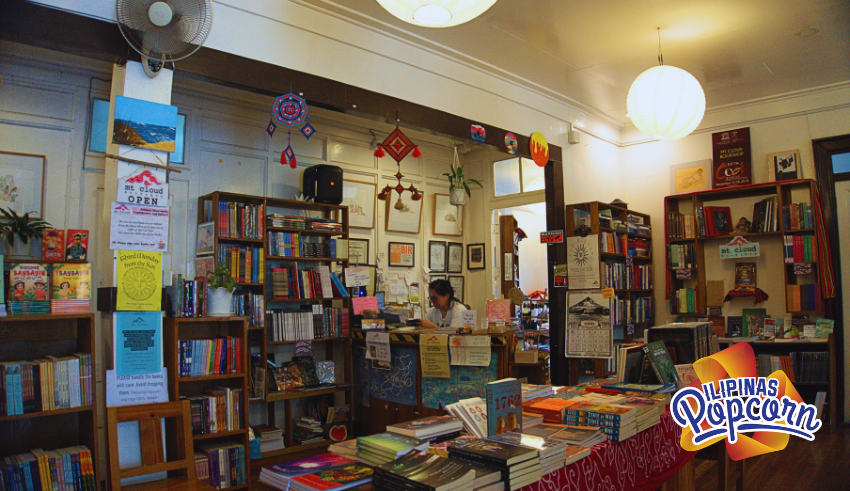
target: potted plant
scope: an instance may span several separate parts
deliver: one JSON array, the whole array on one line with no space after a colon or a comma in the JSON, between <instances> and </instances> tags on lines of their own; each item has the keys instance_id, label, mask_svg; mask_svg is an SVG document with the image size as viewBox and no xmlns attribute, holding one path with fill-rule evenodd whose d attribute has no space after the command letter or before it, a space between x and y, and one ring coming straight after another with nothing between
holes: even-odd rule
<instances>
[{"instance_id":1,"label":"potted plant","mask_svg":"<svg viewBox=\"0 0 850 491\"><path fill-rule=\"evenodd\" d=\"M221 263L213 271L208 273L207 277L208 287L208 316L228 316L232 315L232 294L236 287L236 280L232 277L229 269Z\"/></svg>"},{"instance_id":2,"label":"potted plant","mask_svg":"<svg viewBox=\"0 0 850 491\"><path fill-rule=\"evenodd\" d=\"M12 209L4 209L0 208L0 212L3 216L0 222L0 230L7 245L6 254L10 257L31 258L32 245L28 240L34 237L41 238L43 230L53 228L52 224L40 219L30 219L28 212L23 215L19 215Z\"/></svg>"},{"instance_id":3,"label":"potted plant","mask_svg":"<svg viewBox=\"0 0 850 491\"><path fill-rule=\"evenodd\" d=\"M454 150L454 158L450 168L450 172L441 174L449 178L450 184L450 204L457 206L465 205L466 197L471 197L471 190L470 186L476 186L479 188L483 188L480 182L474 179L466 178L464 174L464 166L460 164L457 152L457 147Z\"/></svg>"}]
</instances>

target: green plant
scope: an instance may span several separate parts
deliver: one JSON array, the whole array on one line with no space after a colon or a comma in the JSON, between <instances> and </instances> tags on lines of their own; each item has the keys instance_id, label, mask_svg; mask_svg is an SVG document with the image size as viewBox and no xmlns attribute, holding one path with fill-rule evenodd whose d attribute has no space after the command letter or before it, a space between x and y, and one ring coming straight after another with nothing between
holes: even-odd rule
<instances>
[{"instance_id":1,"label":"green plant","mask_svg":"<svg viewBox=\"0 0 850 491\"><path fill-rule=\"evenodd\" d=\"M455 163L457 160L452 162L449 173L444 173L441 175L448 177L450 184L450 191L456 188L461 188L465 190L467 196L471 198L471 192L470 185L477 186L479 188L483 188L482 184L477 180L465 177L464 172L464 166L459 164L456 167Z\"/></svg>"},{"instance_id":2,"label":"green plant","mask_svg":"<svg viewBox=\"0 0 850 491\"><path fill-rule=\"evenodd\" d=\"M236 280L231 275L230 269L222 264L220 264L215 267L214 271L208 273L207 276L209 288L215 289L216 288L223 288L227 290L231 293L236 289Z\"/></svg>"},{"instance_id":3,"label":"green plant","mask_svg":"<svg viewBox=\"0 0 850 491\"><path fill-rule=\"evenodd\" d=\"M4 216L0 222L0 232L10 247L14 245L16 235L25 245L31 237L41 237L43 230L53 228L52 224L40 219L30 219L28 215L32 212L28 212L23 215L19 215L12 209L4 209L0 208L0 212Z\"/></svg>"}]
</instances>

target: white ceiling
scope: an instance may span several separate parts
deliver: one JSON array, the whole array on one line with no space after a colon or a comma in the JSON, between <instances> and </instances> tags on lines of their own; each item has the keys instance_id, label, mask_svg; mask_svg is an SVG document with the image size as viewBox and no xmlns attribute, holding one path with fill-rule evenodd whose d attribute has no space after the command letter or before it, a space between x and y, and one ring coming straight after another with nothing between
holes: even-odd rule
<instances>
[{"instance_id":1,"label":"white ceiling","mask_svg":"<svg viewBox=\"0 0 850 491\"><path fill-rule=\"evenodd\" d=\"M479 18L456 27L444 29L421 28L401 21L387 13L375 0L299 0L348 19L383 30L493 72L623 124L629 123L626 114L626 96L631 83L641 72L657 64L658 44L657 26L661 28L661 43L665 64L685 69L696 77L705 89L708 108L799 91L850 80L850 0L500 0Z\"/></svg>"}]
</instances>

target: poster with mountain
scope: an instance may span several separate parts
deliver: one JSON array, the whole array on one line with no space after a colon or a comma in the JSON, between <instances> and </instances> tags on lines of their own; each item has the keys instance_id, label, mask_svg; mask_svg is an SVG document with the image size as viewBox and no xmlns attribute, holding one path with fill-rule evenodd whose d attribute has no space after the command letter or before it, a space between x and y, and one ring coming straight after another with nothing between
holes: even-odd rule
<instances>
[{"instance_id":1,"label":"poster with mountain","mask_svg":"<svg viewBox=\"0 0 850 491\"><path fill-rule=\"evenodd\" d=\"M605 299L600 291L580 291L567 293L567 303L568 307L566 331L565 356L580 358L612 358L614 353L611 314L611 299Z\"/></svg>"}]
</instances>

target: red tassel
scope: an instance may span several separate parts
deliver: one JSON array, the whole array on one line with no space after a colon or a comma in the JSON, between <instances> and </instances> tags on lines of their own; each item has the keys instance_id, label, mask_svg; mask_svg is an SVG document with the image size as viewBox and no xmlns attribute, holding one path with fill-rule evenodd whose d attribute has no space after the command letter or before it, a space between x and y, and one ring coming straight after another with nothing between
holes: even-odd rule
<instances>
[{"instance_id":1,"label":"red tassel","mask_svg":"<svg viewBox=\"0 0 850 491\"><path fill-rule=\"evenodd\" d=\"M297 164L296 159L297 158L293 157L290 162L290 167L293 169L295 169Z\"/></svg>"},{"instance_id":2,"label":"red tassel","mask_svg":"<svg viewBox=\"0 0 850 491\"><path fill-rule=\"evenodd\" d=\"M385 156L385 153L382 147L382 145L379 145L375 151L374 154L375 157L381 158Z\"/></svg>"},{"instance_id":3,"label":"red tassel","mask_svg":"<svg viewBox=\"0 0 850 491\"><path fill-rule=\"evenodd\" d=\"M422 154L420 150L419 149L418 145L416 145L413 150L412 155L414 158L418 158L422 156Z\"/></svg>"},{"instance_id":4,"label":"red tassel","mask_svg":"<svg viewBox=\"0 0 850 491\"><path fill-rule=\"evenodd\" d=\"M285 151L281 153L280 161L281 165L286 165Z\"/></svg>"}]
</instances>

